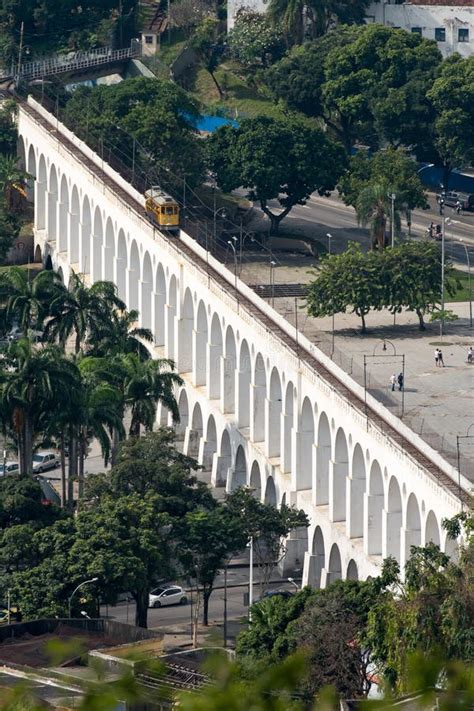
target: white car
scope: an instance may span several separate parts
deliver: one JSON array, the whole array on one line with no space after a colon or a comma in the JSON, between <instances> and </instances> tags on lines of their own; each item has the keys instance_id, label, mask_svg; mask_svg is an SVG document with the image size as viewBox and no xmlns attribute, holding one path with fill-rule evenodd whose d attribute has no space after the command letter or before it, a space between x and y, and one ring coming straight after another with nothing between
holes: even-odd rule
<instances>
[{"instance_id":1,"label":"white car","mask_svg":"<svg viewBox=\"0 0 474 711\"><path fill-rule=\"evenodd\" d=\"M18 474L19 472L19 466L18 462L7 461L4 466L3 461L0 465L0 476L2 476L10 474Z\"/></svg>"},{"instance_id":2,"label":"white car","mask_svg":"<svg viewBox=\"0 0 474 711\"><path fill-rule=\"evenodd\" d=\"M47 451L49 452L42 451L34 454L33 459L33 473L41 473L48 470L55 469L60 465L60 460L56 453Z\"/></svg>"},{"instance_id":3,"label":"white car","mask_svg":"<svg viewBox=\"0 0 474 711\"><path fill-rule=\"evenodd\" d=\"M148 606L151 608L158 608L169 605L180 604L187 604L187 596L185 591L180 586L161 586L163 587L158 587L152 590L149 595L149 601Z\"/></svg>"}]
</instances>

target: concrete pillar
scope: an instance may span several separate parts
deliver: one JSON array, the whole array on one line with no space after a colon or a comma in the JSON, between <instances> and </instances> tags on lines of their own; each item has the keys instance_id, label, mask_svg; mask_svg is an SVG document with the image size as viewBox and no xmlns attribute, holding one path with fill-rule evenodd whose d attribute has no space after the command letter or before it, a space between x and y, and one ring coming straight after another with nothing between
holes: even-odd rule
<instances>
[{"instance_id":1,"label":"concrete pillar","mask_svg":"<svg viewBox=\"0 0 474 711\"><path fill-rule=\"evenodd\" d=\"M324 556L311 554L310 552L306 552L304 558L304 562L302 582L303 587L306 586L310 586L318 589L326 586L327 571L324 567Z\"/></svg>"},{"instance_id":2,"label":"concrete pillar","mask_svg":"<svg viewBox=\"0 0 474 711\"><path fill-rule=\"evenodd\" d=\"M63 202L58 202L58 227L57 231L58 239L58 250L61 252L66 252L68 248L68 208L68 204Z\"/></svg>"},{"instance_id":3,"label":"concrete pillar","mask_svg":"<svg viewBox=\"0 0 474 711\"><path fill-rule=\"evenodd\" d=\"M265 437L265 401L263 396L265 392L265 386L251 383L250 390L251 397L250 401L251 405L250 410L250 438L255 442L263 442Z\"/></svg>"},{"instance_id":4,"label":"concrete pillar","mask_svg":"<svg viewBox=\"0 0 474 711\"><path fill-rule=\"evenodd\" d=\"M46 195L47 210L46 211L46 230L48 241L55 241L57 237L58 210L57 193L53 193L47 190Z\"/></svg>"},{"instance_id":5,"label":"concrete pillar","mask_svg":"<svg viewBox=\"0 0 474 711\"><path fill-rule=\"evenodd\" d=\"M267 433L265 446L266 455L270 458L279 457L281 453L281 436L282 418L281 413L277 412L274 416L272 411L275 406L275 401L268 398L265 399L265 432ZM272 421L272 414L274 419L278 416L278 422Z\"/></svg>"},{"instance_id":6,"label":"concrete pillar","mask_svg":"<svg viewBox=\"0 0 474 711\"><path fill-rule=\"evenodd\" d=\"M298 528L291 531L285 542L286 553L280 562L278 567L280 574L284 577L292 576L299 577L302 575L305 557L308 546L308 534L306 528Z\"/></svg>"},{"instance_id":7,"label":"concrete pillar","mask_svg":"<svg viewBox=\"0 0 474 711\"><path fill-rule=\"evenodd\" d=\"M198 430L193 430L191 426L187 426L184 435L184 439L183 452L189 456L198 459L200 451L200 445L201 435Z\"/></svg>"},{"instance_id":8,"label":"concrete pillar","mask_svg":"<svg viewBox=\"0 0 474 711\"><path fill-rule=\"evenodd\" d=\"M190 319L184 318L180 318L178 321L177 331L178 335L178 343L177 352L175 355L175 359L177 363L178 372L183 373L190 373L193 369L193 363L192 332L190 340L188 337L189 323Z\"/></svg>"},{"instance_id":9,"label":"concrete pillar","mask_svg":"<svg viewBox=\"0 0 474 711\"><path fill-rule=\"evenodd\" d=\"M315 487L313 487L315 505L327 505L329 502L329 466L331 451L331 445L315 445L316 459L316 482Z\"/></svg>"},{"instance_id":10,"label":"concrete pillar","mask_svg":"<svg viewBox=\"0 0 474 711\"><path fill-rule=\"evenodd\" d=\"M402 511L389 512L384 509L382 513L382 557L385 558L389 556L394 556L400 563L401 559Z\"/></svg>"},{"instance_id":11,"label":"concrete pillar","mask_svg":"<svg viewBox=\"0 0 474 711\"><path fill-rule=\"evenodd\" d=\"M80 225L79 214L71 212L68 212L68 230L67 228L68 237L67 250L69 263L70 262L72 266L79 262L80 240Z\"/></svg>"},{"instance_id":12,"label":"concrete pillar","mask_svg":"<svg viewBox=\"0 0 474 711\"><path fill-rule=\"evenodd\" d=\"M336 462L332 460L329 463L329 517L332 522L344 521L346 517L346 482L345 473L347 470L347 463L343 462Z\"/></svg>"},{"instance_id":13,"label":"concrete pillar","mask_svg":"<svg viewBox=\"0 0 474 711\"><path fill-rule=\"evenodd\" d=\"M177 328L175 314L175 307L168 303L165 306L165 331L166 335L165 342L165 356L170 359L174 360L175 356L176 332Z\"/></svg>"},{"instance_id":14,"label":"concrete pillar","mask_svg":"<svg viewBox=\"0 0 474 711\"><path fill-rule=\"evenodd\" d=\"M36 179L35 182L34 215L34 222L36 229L42 230L46 229L46 195L47 197L46 188L46 182Z\"/></svg>"},{"instance_id":15,"label":"concrete pillar","mask_svg":"<svg viewBox=\"0 0 474 711\"><path fill-rule=\"evenodd\" d=\"M205 471L212 471L213 458L216 448L216 442L207 440L202 437L199 442L199 446L198 461L200 465L202 465Z\"/></svg>"},{"instance_id":16,"label":"concrete pillar","mask_svg":"<svg viewBox=\"0 0 474 711\"><path fill-rule=\"evenodd\" d=\"M228 479L228 475L231 464L231 456L222 456L215 453L212 460L211 479L211 485L215 487L222 487L226 485Z\"/></svg>"},{"instance_id":17,"label":"concrete pillar","mask_svg":"<svg viewBox=\"0 0 474 711\"><path fill-rule=\"evenodd\" d=\"M236 396L238 385L238 372L236 368L235 359L227 358L223 358L223 384L222 389L223 397L222 410L224 414L229 414L235 412L236 408Z\"/></svg>"},{"instance_id":18,"label":"concrete pillar","mask_svg":"<svg viewBox=\"0 0 474 711\"><path fill-rule=\"evenodd\" d=\"M193 341L193 346L194 360L192 370L192 380L194 385L198 387L205 385L206 381L207 358L201 358L202 354L199 347L200 338L202 338L202 333L196 329L193 329L192 337ZM207 343L205 347L207 350Z\"/></svg>"},{"instance_id":19,"label":"concrete pillar","mask_svg":"<svg viewBox=\"0 0 474 711\"><path fill-rule=\"evenodd\" d=\"M216 399L220 398L221 392L222 355L222 346L219 344L208 343L207 356L207 397L210 399Z\"/></svg>"},{"instance_id":20,"label":"concrete pillar","mask_svg":"<svg viewBox=\"0 0 474 711\"><path fill-rule=\"evenodd\" d=\"M240 429L250 427L251 407L251 401L252 403L250 388L252 387L247 388L245 393L240 393L240 384L243 379L244 381L248 372L244 371L238 370L236 375L237 395L236 399L237 413L237 420Z\"/></svg>"},{"instance_id":21,"label":"concrete pillar","mask_svg":"<svg viewBox=\"0 0 474 711\"><path fill-rule=\"evenodd\" d=\"M365 493L364 498L364 551L366 555L381 555L383 546L382 520L381 511L383 504L383 494L375 496Z\"/></svg>"}]
</instances>

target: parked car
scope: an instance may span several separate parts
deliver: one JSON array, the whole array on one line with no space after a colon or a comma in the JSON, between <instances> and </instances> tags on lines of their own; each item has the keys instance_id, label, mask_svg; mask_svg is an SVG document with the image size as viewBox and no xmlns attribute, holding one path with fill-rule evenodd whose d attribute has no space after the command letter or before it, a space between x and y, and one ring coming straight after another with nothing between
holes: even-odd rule
<instances>
[{"instance_id":1,"label":"parked car","mask_svg":"<svg viewBox=\"0 0 474 711\"><path fill-rule=\"evenodd\" d=\"M8 461L7 461L4 467L3 461L0 465L0 476L19 473L19 466L18 462Z\"/></svg>"},{"instance_id":2,"label":"parked car","mask_svg":"<svg viewBox=\"0 0 474 711\"><path fill-rule=\"evenodd\" d=\"M158 587L152 590L149 595L149 602L148 606L151 608L158 608L169 605L180 604L182 605L187 603L187 596L185 591L180 586L164 586L162 587Z\"/></svg>"},{"instance_id":3,"label":"parked car","mask_svg":"<svg viewBox=\"0 0 474 711\"><path fill-rule=\"evenodd\" d=\"M60 466L60 462L59 458L56 453L49 451L44 451L38 452L33 456L33 473L41 473L48 470L55 469Z\"/></svg>"},{"instance_id":4,"label":"parked car","mask_svg":"<svg viewBox=\"0 0 474 711\"><path fill-rule=\"evenodd\" d=\"M454 191L449 191L445 194L441 193L437 194L437 198L438 204L443 198L444 202L444 205L450 207L457 207L458 203L459 203L463 211L469 211L474 210L474 194L470 194Z\"/></svg>"},{"instance_id":5,"label":"parked car","mask_svg":"<svg viewBox=\"0 0 474 711\"><path fill-rule=\"evenodd\" d=\"M256 602L260 602L266 599L274 597L281 597L287 599L293 596L293 592L288 590L266 590L261 597L257 598Z\"/></svg>"}]
</instances>

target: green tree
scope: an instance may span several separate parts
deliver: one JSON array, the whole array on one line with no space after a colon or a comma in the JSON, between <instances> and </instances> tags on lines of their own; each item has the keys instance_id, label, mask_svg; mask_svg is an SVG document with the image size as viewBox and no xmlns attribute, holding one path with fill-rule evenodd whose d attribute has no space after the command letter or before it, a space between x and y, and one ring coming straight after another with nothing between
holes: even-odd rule
<instances>
[{"instance_id":1,"label":"green tree","mask_svg":"<svg viewBox=\"0 0 474 711\"><path fill-rule=\"evenodd\" d=\"M0 199L0 262L3 262L9 251L13 245L20 232L21 225L17 215L9 211L8 210L4 199Z\"/></svg>"},{"instance_id":2,"label":"green tree","mask_svg":"<svg viewBox=\"0 0 474 711\"><path fill-rule=\"evenodd\" d=\"M91 332L88 353L96 357L109 357L134 353L138 355L142 361L151 358L150 350L146 344L153 342L153 334L149 329L136 326L139 316L139 312L135 310L113 310L108 318L102 322L98 322Z\"/></svg>"},{"instance_id":3,"label":"green tree","mask_svg":"<svg viewBox=\"0 0 474 711\"><path fill-rule=\"evenodd\" d=\"M24 185L27 175L18 165L18 159L16 155L4 155L0 154L0 190L3 195L8 211L12 211L19 204L15 196L21 195L25 195Z\"/></svg>"},{"instance_id":4,"label":"green tree","mask_svg":"<svg viewBox=\"0 0 474 711\"><path fill-rule=\"evenodd\" d=\"M244 66L261 66L266 67L272 64L284 54L285 46L283 35L280 28L272 24L267 15L247 10L240 10L236 16L234 26L228 34L228 45L232 56Z\"/></svg>"},{"instance_id":5,"label":"green tree","mask_svg":"<svg viewBox=\"0 0 474 711\"><path fill-rule=\"evenodd\" d=\"M197 54L202 64L210 75L215 85L221 100L224 96L224 93L215 75L215 72L220 63L224 47L219 32L219 22L217 18L211 17L206 17L197 28L192 39L192 47Z\"/></svg>"},{"instance_id":6,"label":"green tree","mask_svg":"<svg viewBox=\"0 0 474 711\"><path fill-rule=\"evenodd\" d=\"M296 204L304 204L315 189L322 195L333 189L344 168L344 153L340 146L328 140L324 133L303 119L291 118L280 120L264 117L243 120L238 128L226 126L215 132L208 141L210 167L216 173L219 186L226 192L241 187L247 189L249 198L259 203L262 210L271 222L271 233L276 234L281 222ZM269 200L278 200L282 210L278 213L272 212L268 205Z\"/></svg>"},{"instance_id":7,"label":"green tree","mask_svg":"<svg viewBox=\"0 0 474 711\"><path fill-rule=\"evenodd\" d=\"M48 313L51 301L62 287L62 283L58 274L52 271L41 272L31 280L29 271L18 267L10 267L0 274L0 308L4 313L5 319L10 325L16 322L26 337L30 329L38 330L43 328L44 321Z\"/></svg>"},{"instance_id":8,"label":"green tree","mask_svg":"<svg viewBox=\"0 0 474 711\"><path fill-rule=\"evenodd\" d=\"M11 527L22 525L32 524L39 528L48 525L56 519L58 512L54 506L44 506L42 502L42 492L39 483L31 478L17 475L11 475L0 478L0 528L4 531Z\"/></svg>"},{"instance_id":9,"label":"green tree","mask_svg":"<svg viewBox=\"0 0 474 711\"><path fill-rule=\"evenodd\" d=\"M16 104L12 101L5 101L0 111L0 153L4 156L10 156L15 154L17 149L17 131L15 122Z\"/></svg>"}]
</instances>

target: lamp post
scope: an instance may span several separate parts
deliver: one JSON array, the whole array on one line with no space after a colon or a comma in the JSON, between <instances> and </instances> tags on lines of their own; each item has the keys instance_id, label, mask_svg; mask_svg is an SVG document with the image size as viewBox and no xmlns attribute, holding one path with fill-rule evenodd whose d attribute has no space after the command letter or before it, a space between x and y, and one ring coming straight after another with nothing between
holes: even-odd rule
<instances>
[{"instance_id":1,"label":"lamp post","mask_svg":"<svg viewBox=\"0 0 474 711\"><path fill-rule=\"evenodd\" d=\"M470 257L469 252L467 246L462 238L459 238L459 241L465 250L466 260L468 268L468 281L469 303L469 315L470 327L471 329L473 324L472 307L472 295L471 272L471 268Z\"/></svg>"},{"instance_id":2,"label":"lamp post","mask_svg":"<svg viewBox=\"0 0 474 711\"><path fill-rule=\"evenodd\" d=\"M394 247L395 235L395 225L394 221L395 217L395 204L396 194L392 192L388 194L389 199L390 197L391 203L391 245L392 249Z\"/></svg>"},{"instance_id":3,"label":"lamp post","mask_svg":"<svg viewBox=\"0 0 474 711\"><path fill-rule=\"evenodd\" d=\"M333 360L335 345L335 333L334 335L335 327L335 315L333 312L332 316L331 327L331 354L330 356ZM333 235L330 233L326 233L326 237L328 238L328 255L332 254L331 248Z\"/></svg>"},{"instance_id":4,"label":"lamp post","mask_svg":"<svg viewBox=\"0 0 474 711\"><path fill-rule=\"evenodd\" d=\"M251 536L248 544L250 553L249 560L249 621L251 621L251 608L253 604L253 536Z\"/></svg>"},{"instance_id":5,"label":"lamp post","mask_svg":"<svg viewBox=\"0 0 474 711\"><path fill-rule=\"evenodd\" d=\"M444 318L445 296L445 237L446 221L444 211L444 199L441 198L439 208L442 219L442 231L441 238L442 236L441 247L441 308L440 331L440 336L443 336L444 328Z\"/></svg>"},{"instance_id":6,"label":"lamp post","mask_svg":"<svg viewBox=\"0 0 474 711\"><path fill-rule=\"evenodd\" d=\"M276 265L275 261L271 260L270 263L270 275L271 297L271 303L272 309L274 306L274 270Z\"/></svg>"},{"instance_id":7,"label":"lamp post","mask_svg":"<svg viewBox=\"0 0 474 711\"><path fill-rule=\"evenodd\" d=\"M221 213L224 220L225 220L227 215L225 207L223 207L216 209L215 204L216 204L215 199L215 190L214 193L214 201L213 224L213 232L214 246L216 245L217 235L217 216Z\"/></svg>"},{"instance_id":8,"label":"lamp post","mask_svg":"<svg viewBox=\"0 0 474 711\"><path fill-rule=\"evenodd\" d=\"M233 252L234 256L234 269L235 287L236 293L237 291L237 251L233 240L228 240L227 243L231 248Z\"/></svg>"},{"instance_id":9,"label":"lamp post","mask_svg":"<svg viewBox=\"0 0 474 711\"><path fill-rule=\"evenodd\" d=\"M94 578L84 581L77 586L74 590L69 598L68 602L68 606L69 618L71 618L72 600L77 591L82 587L88 584L90 584L98 581L98 577L94 577Z\"/></svg>"},{"instance_id":10,"label":"lamp post","mask_svg":"<svg viewBox=\"0 0 474 711\"><path fill-rule=\"evenodd\" d=\"M299 587L295 581L292 577L288 577L287 580L295 587L297 591L299 591Z\"/></svg>"}]
</instances>

